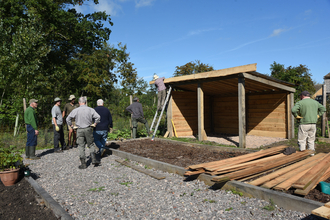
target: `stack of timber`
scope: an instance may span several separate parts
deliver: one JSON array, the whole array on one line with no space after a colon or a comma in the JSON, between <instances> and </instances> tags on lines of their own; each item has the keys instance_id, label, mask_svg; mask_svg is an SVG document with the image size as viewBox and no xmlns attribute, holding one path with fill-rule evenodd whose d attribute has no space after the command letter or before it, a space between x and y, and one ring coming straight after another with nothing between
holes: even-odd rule
<instances>
[{"instance_id":1,"label":"stack of timber","mask_svg":"<svg viewBox=\"0 0 330 220\"><path fill-rule=\"evenodd\" d=\"M287 190L290 188L295 188L295 194L303 195L307 195L311 190L315 188L320 181L324 181L330 177L330 153L328 154L321 153L311 157L307 157L314 152L308 150L287 155L282 153L287 146L280 146L232 158L195 165L187 167L186 176L196 175L204 173L211 175L217 175L211 180L215 182L224 182L232 180L245 181L249 184L266 188L271 188L279 190ZM252 178L254 180L249 182Z\"/></svg>"}]
</instances>

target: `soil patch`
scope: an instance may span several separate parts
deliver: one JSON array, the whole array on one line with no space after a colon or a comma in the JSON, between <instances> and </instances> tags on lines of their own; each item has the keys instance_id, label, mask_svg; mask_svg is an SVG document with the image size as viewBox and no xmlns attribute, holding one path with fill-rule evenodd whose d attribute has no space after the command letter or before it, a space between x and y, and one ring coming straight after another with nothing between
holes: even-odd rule
<instances>
[{"instance_id":1,"label":"soil patch","mask_svg":"<svg viewBox=\"0 0 330 220\"><path fill-rule=\"evenodd\" d=\"M13 220L21 219L28 220L57 220L57 219L53 212L42 203L44 202L39 202L36 200L42 201L39 196L32 187L25 179L21 177L17 183L12 186L4 186L0 180L0 219Z\"/></svg>"},{"instance_id":2,"label":"soil patch","mask_svg":"<svg viewBox=\"0 0 330 220\"><path fill-rule=\"evenodd\" d=\"M120 150L136 155L152 159L163 162L182 167L186 167L190 165L203 163L215 161L247 154L249 152L231 152L212 150L208 150L203 148L199 148L187 146L183 144L177 143L168 142L156 140L152 141L149 139L142 139L144 140L128 141L119 143L120 147L119 150Z\"/></svg>"},{"instance_id":3,"label":"soil patch","mask_svg":"<svg viewBox=\"0 0 330 220\"><path fill-rule=\"evenodd\" d=\"M192 147L182 144L162 141L152 141L149 139L145 139L143 140L129 141L118 143L119 147L119 150L143 157L148 158L178 166L185 167L202 163L210 162L238 156L243 155L249 152L231 152L212 150L208 150L204 148L200 148ZM330 201L330 195L324 194L318 186L314 189L307 195L303 198L305 198L325 203ZM286 193L294 195L294 190L287 190ZM325 182L330 182L330 177L329 179ZM300 197L302 196L296 195Z\"/></svg>"}]
</instances>

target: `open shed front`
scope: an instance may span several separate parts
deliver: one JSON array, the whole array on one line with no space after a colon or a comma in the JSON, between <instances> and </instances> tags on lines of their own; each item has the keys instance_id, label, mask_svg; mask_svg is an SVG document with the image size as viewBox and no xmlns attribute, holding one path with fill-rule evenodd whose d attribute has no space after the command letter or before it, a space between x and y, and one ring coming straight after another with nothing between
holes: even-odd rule
<instances>
[{"instance_id":1,"label":"open shed front","mask_svg":"<svg viewBox=\"0 0 330 220\"><path fill-rule=\"evenodd\" d=\"M294 104L293 93L295 92L294 85L256 72L256 64L248 65L219 70L196 74L165 79L164 83L171 86L173 90L168 105L167 114L169 135L173 137L173 124L178 137L193 135L198 135L198 140L207 140L207 135L213 133L233 135L239 135L239 147L246 147L246 134L260 136L286 138L291 139L294 134L294 121L290 111Z\"/></svg>"}]
</instances>

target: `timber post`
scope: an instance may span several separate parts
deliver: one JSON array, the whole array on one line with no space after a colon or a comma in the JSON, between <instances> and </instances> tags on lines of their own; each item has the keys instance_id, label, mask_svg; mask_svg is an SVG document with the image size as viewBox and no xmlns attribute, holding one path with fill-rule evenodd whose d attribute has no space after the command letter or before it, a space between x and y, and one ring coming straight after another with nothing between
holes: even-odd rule
<instances>
[{"instance_id":1,"label":"timber post","mask_svg":"<svg viewBox=\"0 0 330 220\"><path fill-rule=\"evenodd\" d=\"M238 77L238 105L239 123L239 147L242 148L246 148L246 119L245 108L246 110L245 101L245 79L242 75L241 77Z\"/></svg>"}]
</instances>

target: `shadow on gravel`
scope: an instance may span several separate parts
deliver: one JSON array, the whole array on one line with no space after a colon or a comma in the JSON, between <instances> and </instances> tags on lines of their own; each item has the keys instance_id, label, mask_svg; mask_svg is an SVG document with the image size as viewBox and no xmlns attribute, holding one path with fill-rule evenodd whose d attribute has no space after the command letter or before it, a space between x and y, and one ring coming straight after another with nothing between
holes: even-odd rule
<instances>
[{"instance_id":1,"label":"shadow on gravel","mask_svg":"<svg viewBox=\"0 0 330 220\"><path fill-rule=\"evenodd\" d=\"M302 220L326 220L326 218L321 217L311 214L301 219Z\"/></svg>"},{"instance_id":2,"label":"shadow on gravel","mask_svg":"<svg viewBox=\"0 0 330 220\"><path fill-rule=\"evenodd\" d=\"M40 157L44 156L48 154L54 153L54 149L49 149L45 151L44 150L41 154L37 155Z\"/></svg>"}]
</instances>

